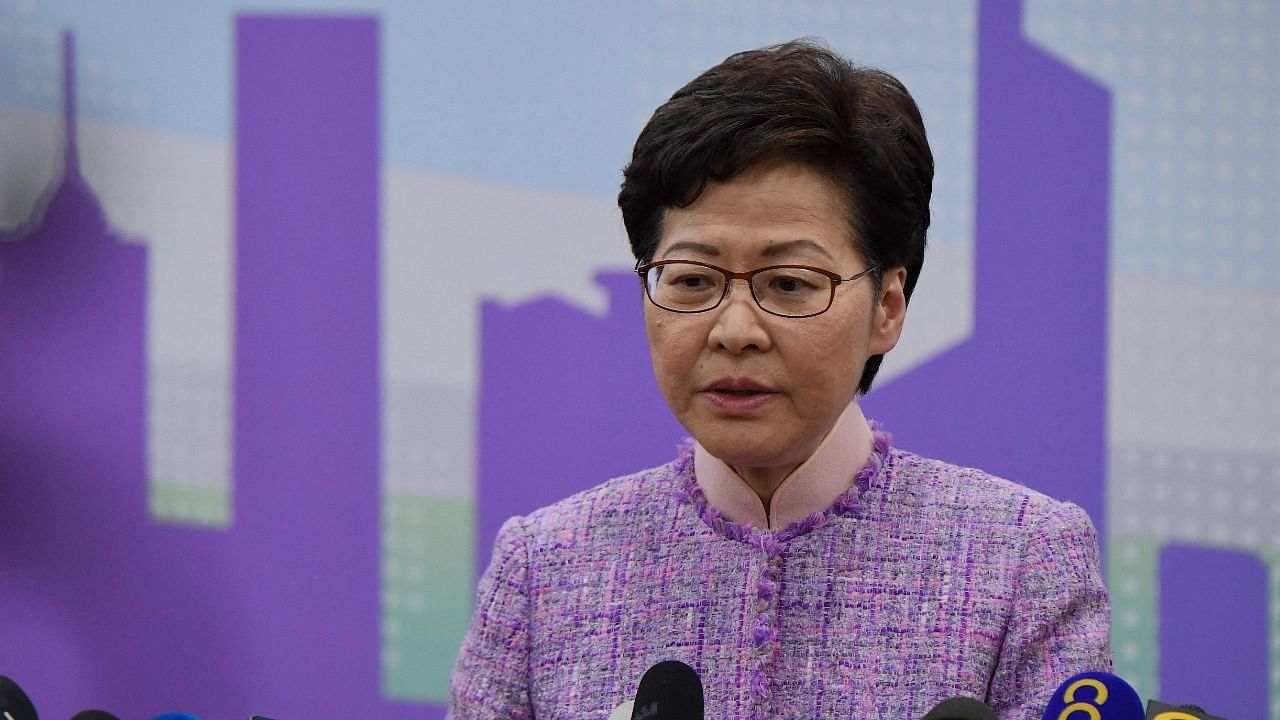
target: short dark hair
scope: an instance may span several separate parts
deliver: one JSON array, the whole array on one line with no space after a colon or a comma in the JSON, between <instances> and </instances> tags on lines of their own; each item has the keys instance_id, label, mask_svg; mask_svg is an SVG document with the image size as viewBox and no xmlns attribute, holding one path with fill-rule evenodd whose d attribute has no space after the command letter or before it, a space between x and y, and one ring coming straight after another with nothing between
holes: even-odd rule
<instances>
[{"instance_id":1,"label":"short dark hair","mask_svg":"<svg viewBox=\"0 0 1280 720\"><path fill-rule=\"evenodd\" d=\"M902 82L882 70L856 65L815 41L805 39L734 54L688 83L657 109L638 137L617 199L637 264L653 260L666 210L695 203L708 182L724 182L756 166L775 161L798 161L822 172L840 188L848 209L852 240L866 262L885 269L906 268L905 295L909 301L923 263L934 165L919 109ZM884 356L869 357L857 390L867 393ZM878 294L882 276L876 272L875 279Z\"/></svg>"}]
</instances>

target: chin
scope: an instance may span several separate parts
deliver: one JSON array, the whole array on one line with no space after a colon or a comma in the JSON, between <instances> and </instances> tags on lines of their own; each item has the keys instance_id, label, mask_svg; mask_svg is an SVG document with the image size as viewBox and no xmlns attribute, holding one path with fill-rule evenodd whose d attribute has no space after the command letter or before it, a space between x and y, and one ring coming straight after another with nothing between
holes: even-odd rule
<instances>
[{"instance_id":1,"label":"chin","mask_svg":"<svg viewBox=\"0 0 1280 720\"><path fill-rule=\"evenodd\" d=\"M798 464L804 460L794 460L788 457L788 452L795 446L788 443L778 443L776 437L770 438L774 442L768 442L745 433L735 435L731 432L719 434L704 441L693 435L711 455L734 467L776 467L789 464Z\"/></svg>"}]
</instances>

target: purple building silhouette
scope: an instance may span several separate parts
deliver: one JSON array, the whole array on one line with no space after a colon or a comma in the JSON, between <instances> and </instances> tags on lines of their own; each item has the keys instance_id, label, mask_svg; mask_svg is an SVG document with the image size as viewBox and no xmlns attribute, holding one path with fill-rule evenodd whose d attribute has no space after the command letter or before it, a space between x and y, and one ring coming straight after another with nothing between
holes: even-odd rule
<instances>
[{"instance_id":1,"label":"purple building silhouette","mask_svg":"<svg viewBox=\"0 0 1280 720\"><path fill-rule=\"evenodd\" d=\"M72 40L64 37L65 150L63 172L30 225L0 242L0 454L0 633L3 640L3 669L25 686L43 712L56 718L100 702L137 716L187 697L186 655L198 656L202 674L233 678L240 647L210 568L208 535L198 530L159 526L147 515L145 347L147 252L114 232L78 167ZM241 706L233 682L226 699Z\"/></svg>"},{"instance_id":2,"label":"purple building silhouette","mask_svg":"<svg viewBox=\"0 0 1280 720\"><path fill-rule=\"evenodd\" d=\"M864 404L868 416L881 419L903 447L958 464L975 466L1083 506L1099 526L1105 521L1104 495L1107 466L1106 367L1109 280L1110 92L1029 43L1022 35L1020 3L988 1L981 4L979 39L974 328L972 337L870 393Z\"/></svg>"},{"instance_id":3,"label":"purple building silhouette","mask_svg":"<svg viewBox=\"0 0 1280 720\"><path fill-rule=\"evenodd\" d=\"M24 685L44 717L65 717L94 705L131 718L179 709L206 717L439 717L442 711L383 699L379 667L379 479L378 206L379 131L378 24L371 18L242 17L237 21L235 460L235 524L227 531L161 525L148 515L145 440L145 250L115 235L76 165L70 40L67 44L67 162L40 219L0 246L0 578L0 670Z\"/></svg>"},{"instance_id":4,"label":"purple building silhouette","mask_svg":"<svg viewBox=\"0 0 1280 720\"><path fill-rule=\"evenodd\" d=\"M558 300L546 299L510 308L487 301L482 310L482 359L478 441L477 568L487 567L493 539L505 518L532 510L616 476L669 461L684 432L668 410L654 380L642 319L643 294L637 277L630 273L600 273L596 279L609 293L609 314L602 318L592 317Z\"/></svg>"}]
</instances>

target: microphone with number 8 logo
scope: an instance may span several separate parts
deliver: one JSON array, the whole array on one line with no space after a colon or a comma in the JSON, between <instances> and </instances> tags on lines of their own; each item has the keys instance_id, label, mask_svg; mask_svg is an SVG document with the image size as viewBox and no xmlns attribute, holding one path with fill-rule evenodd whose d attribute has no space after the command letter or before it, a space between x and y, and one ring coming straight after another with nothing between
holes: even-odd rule
<instances>
[{"instance_id":1,"label":"microphone with number 8 logo","mask_svg":"<svg viewBox=\"0 0 1280 720\"><path fill-rule=\"evenodd\" d=\"M1063 683L1051 698L1042 718L1046 720L1145 720L1143 705L1136 692L1128 683L1113 674L1102 672L1086 672L1074 676Z\"/></svg>"}]
</instances>

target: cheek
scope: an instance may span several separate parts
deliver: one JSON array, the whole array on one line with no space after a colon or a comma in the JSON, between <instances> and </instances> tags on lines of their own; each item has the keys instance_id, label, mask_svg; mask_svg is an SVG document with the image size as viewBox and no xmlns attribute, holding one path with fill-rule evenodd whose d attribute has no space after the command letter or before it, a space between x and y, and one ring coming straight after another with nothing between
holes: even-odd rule
<instances>
[{"instance_id":1,"label":"cheek","mask_svg":"<svg viewBox=\"0 0 1280 720\"><path fill-rule=\"evenodd\" d=\"M696 371L703 357L708 329L700 316L674 317L656 317L646 316L646 327L653 368L660 388L669 400L683 393L695 382Z\"/></svg>"},{"instance_id":2,"label":"cheek","mask_svg":"<svg viewBox=\"0 0 1280 720\"><path fill-rule=\"evenodd\" d=\"M697 361L697 354L690 352L686 334L670 323L656 322L648 325L649 340L652 366L658 390L673 413L680 419L687 410L690 400L690 386L693 374L693 368Z\"/></svg>"},{"instance_id":3,"label":"cheek","mask_svg":"<svg viewBox=\"0 0 1280 720\"><path fill-rule=\"evenodd\" d=\"M664 321L652 317L646 312L645 321L646 336L656 369L660 358L664 356L666 350L668 330Z\"/></svg>"},{"instance_id":4,"label":"cheek","mask_svg":"<svg viewBox=\"0 0 1280 720\"><path fill-rule=\"evenodd\" d=\"M826 324L812 329L802 336L795 338L791 367L806 378L805 386L819 394L843 392L844 386L856 386L864 359L864 349L859 344L858 335L849 327L836 324Z\"/></svg>"},{"instance_id":5,"label":"cheek","mask_svg":"<svg viewBox=\"0 0 1280 720\"><path fill-rule=\"evenodd\" d=\"M683 333L667 319L662 319L646 317L646 331L654 370L661 385L666 386L678 372L683 362L683 357L688 351L682 346L686 344L687 333Z\"/></svg>"},{"instance_id":6,"label":"cheek","mask_svg":"<svg viewBox=\"0 0 1280 720\"><path fill-rule=\"evenodd\" d=\"M698 344L693 333L689 329L676 326L667 325L654 327L650 333L650 348L655 367L668 371L677 372L687 371L698 359Z\"/></svg>"}]
</instances>

